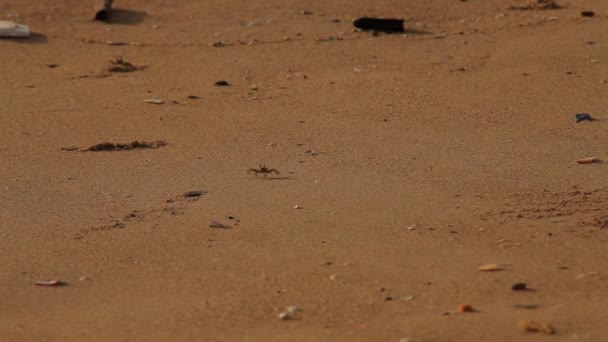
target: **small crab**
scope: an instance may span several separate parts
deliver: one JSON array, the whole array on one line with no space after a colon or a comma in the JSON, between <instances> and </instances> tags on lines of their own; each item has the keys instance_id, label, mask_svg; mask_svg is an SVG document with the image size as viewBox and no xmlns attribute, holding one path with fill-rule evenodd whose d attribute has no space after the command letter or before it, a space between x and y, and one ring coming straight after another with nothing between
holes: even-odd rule
<instances>
[{"instance_id":1,"label":"small crab","mask_svg":"<svg viewBox=\"0 0 608 342\"><path fill-rule=\"evenodd\" d=\"M268 174L275 173L275 175L279 175L280 174L279 171L273 168L274 169L269 169L264 165L266 164L261 164L260 166L259 164L259 169L252 168L248 169L247 174L249 174L254 173L257 177L258 173L263 173L265 178Z\"/></svg>"}]
</instances>

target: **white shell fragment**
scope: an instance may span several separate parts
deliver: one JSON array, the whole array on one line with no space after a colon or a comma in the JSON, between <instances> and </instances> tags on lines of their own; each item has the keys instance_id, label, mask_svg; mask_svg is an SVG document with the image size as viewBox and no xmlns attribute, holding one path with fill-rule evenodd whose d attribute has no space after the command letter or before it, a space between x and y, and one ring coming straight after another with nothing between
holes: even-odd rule
<instances>
[{"instance_id":1,"label":"white shell fragment","mask_svg":"<svg viewBox=\"0 0 608 342\"><path fill-rule=\"evenodd\" d=\"M23 38L30 36L30 28L27 26L8 21L0 21L0 37Z\"/></svg>"},{"instance_id":2,"label":"white shell fragment","mask_svg":"<svg viewBox=\"0 0 608 342\"><path fill-rule=\"evenodd\" d=\"M278 315L278 318L282 320L288 320L296 318L297 314L301 312L303 310L299 307L295 306L290 306L286 308L286 311L282 312Z\"/></svg>"},{"instance_id":3,"label":"white shell fragment","mask_svg":"<svg viewBox=\"0 0 608 342\"><path fill-rule=\"evenodd\" d=\"M156 99L152 98L154 99L145 99L144 102L148 103L155 104L159 105L164 104L165 101L161 99Z\"/></svg>"}]
</instances>

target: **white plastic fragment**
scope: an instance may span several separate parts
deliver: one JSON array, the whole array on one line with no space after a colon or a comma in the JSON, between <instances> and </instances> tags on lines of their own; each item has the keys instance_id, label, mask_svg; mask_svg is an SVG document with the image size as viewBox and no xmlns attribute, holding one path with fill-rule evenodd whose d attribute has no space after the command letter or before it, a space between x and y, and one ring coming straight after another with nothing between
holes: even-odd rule
<instances>
[{"instance_id":1,"label":"white plastic fragment","mask_svg":"<svg viewBox=\"0 0 608 342\"><path fill-rule=\"evenodd\" d=\"M0 37L21 38L25 38L30 36L30 29L28 26L8 21L0 21Z\"/></svg>"}]
</instances>

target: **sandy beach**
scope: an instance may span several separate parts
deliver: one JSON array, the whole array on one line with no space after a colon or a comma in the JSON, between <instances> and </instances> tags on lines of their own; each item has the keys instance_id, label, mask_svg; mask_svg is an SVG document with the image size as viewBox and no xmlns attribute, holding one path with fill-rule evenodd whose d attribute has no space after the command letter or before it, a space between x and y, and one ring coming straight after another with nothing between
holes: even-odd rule
<instances>
[{"instance_id":1,"label":"sandy beach","mask_svg":"<svg viewBox=\"0 0 608 342\"><path fill-rule=\"evenodd\" d=\"M0 335L3 341L608 341L608 148L608 1L558 0L559 8L546 10L537 0L221 1L116 0L107 22L93 21L93 1L0 1L0 19L30 26L30 38L0 39ZM355 31L352 20L363 17L404 19L405 33ZM575 121L576 113L588 113L594 120ZM58 280L57 286L37 286L35 282ZM592 163L577 163L583 158L596 158Z\"/></svg>"}]
</instances>

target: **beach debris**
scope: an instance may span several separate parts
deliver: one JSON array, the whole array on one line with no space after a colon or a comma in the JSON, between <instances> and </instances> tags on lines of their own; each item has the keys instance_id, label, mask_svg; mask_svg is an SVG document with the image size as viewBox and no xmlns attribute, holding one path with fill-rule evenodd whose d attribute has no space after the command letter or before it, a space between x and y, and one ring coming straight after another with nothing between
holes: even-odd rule
<instances>
[{"instance_id":1,"label":"beach debris","mask_svg":"<svg viewBox=\"0 0 608 342\"><path fill-rule=\"evenodd\" d=\"M558 4L555 0L536 0L536 1L530 4L523 6L510 6L509 9L512 10L549 10L562 8L562 6Z\"/></svg>"},{"instance_id":2,"label":"beach debris","mask_svg":"<svg viewBox=\"0 0 608 342\"><path fill-rule=\"evenodd\" d=\"M581 14L581 16L586 17L593 17L595 14L595 12L591 11L582 11Z\"/></svg>"},{"instance_id":3,"label":"beach debris","mask_svg":"<svg viewBox=\"0 0 608 342\"><path fill-rule=\"evenodd\" d=\"M113 0L95 0L95 5L94 9L95 13L94 20L103 21L107 20L109 15L111 11Z\"/></svg>"},{"instance_id":4,"label":"beach debris","mask_svg":"<svg viewBox=\"0 0 608 342\"><path fill-rule=\"evenodd\" d=\"M294 209L302 209L302 207L298 205L296 205L295 204Z\"/></svg>"},{"instance_id":5,"label":"beach debris","mask_svg":"<svg viewBox=\"0 0 608 342\"><path fill-rule=\"evenodd\" d=\"M298 314L303 311L300 307L296 306L288 306L285 311L281 312L278 316L279 319L284 320L289 320L297 318Z\"/></svg>"},{"instance_id":6,"label":"beach debris","mask_svg":"<svg viewBox=\"0 0 608 342\"><path fill-rule=\"evenodd\" d=\"M580 164L587 164L598 163L601 161L597 158L593 157L588 157L586 158L578 159L576 162Z\"/></svg>"},{"instance_id":7,"label":"beach debris","mask_svg":"<svg viewBox=\"0 0 608 342\"><path fill-rule=\"evenodd\" d=\"M28 26L8 21L4 21L0 20L0 37L5 38L25 38L30 37L30 29Z\"/></svg>"},{"instance_id":8,"label":"beach debris","mask_svg":"<svg viewBox=\"0 0 608 342\"><path fill-rule=\"evenodd\" d=\"M57 286L64 286L68 284L64 282L59 280L53 279L54 280L42 281L38 281L34 283L35 285L40 286L46 286L50 287Z\"/></svg>"},{"instance_id":9,"label":"beach debris","mask_svg":"<svg viewBox=\"0 0 608 342\"><path fill-rule=\"evenodd\" d=\"M400 33L405 32L403 25L405 19L391 19L377 18L364 17L353 20L353 24L356 29L364 31L371 31L389 33Z\"/></svg>"},{"instance_id":10,"label":"beach debris","mask_svg":"<svg viewBox=\"0 0 608 342\"><path fill-rule=\"evenodd\" d=\"M118 57L110 62L111 66L107 68L107 71L111 73L126 73L145 69L147 67L143 66L137 66L129 62L125 61L122 57Z\"/></svg>"},{"instance_id":11,"label":"beach debris","mask_svg":"<svg viewBox=\"0 0 608 342\"><path fill-rule=\"evenodd\" d=\"M230 227L223 224L215 220L212 220L212 221L209 225L210 228L219 229L229 229Z\"/></svg>"},{"instance_id":12,"label":"beach debris","mask_svg":"<svg viewBox=\"0 0 608 342\"><path fill-rule=\"evenodd\" d=\"M146 103L148 103L160 105L165 103L166 102L162 99L157 99L154 98L150 99L144 99L143 101Z\"/></svg>"},{"instance_id":13,"label":"beach debris","mask_svg":"<svg viewBox=\"0 0 608 342\"><path fill-rule=\"evenodd\" d=\"M522 320L518 322L518 328L523 332L540 332L551 335L555 333L555 330L547 323L541 323L533 321L527 320Z\"/></svg>"},{"instance_id":14,"label":"beach debris","mask_svg":"<svg viewBox=\"0 0 608 342\"><path fill-rule=\"evenodd\" d=\"M205 191L188 191L183 194L184 197L199 197L205 194Z\"/></svg>"},{"instance_id":15,"label":"beach debris","mask_svg":"<svg viewBox=\"0 0 608 342\"><path fill-rule=\"evenodd\" d=\"M513 291L521 291L530 290L527 288L527 284L522 282L518 282L518 283L513 284L511 288L512 288Z\"/></svg>"},{"instance_id":16,"label":"beach debris","mask_svg":"<svg viewBox=\"0 0 608 342\"><path fill-rule=\"evenodd\" d=\"M460 304L458 307L458 311L459 313L474 312L476 311L471 305L467 304Z\"/></svg>"},{"instance_id":17,"label":"beach debris","mask_svg":"<svg viewBox=\"0 0 608 342\"><path fill-rule=\"evenodd\" d=\"M515 304L514 303L513 308L520 309L524 309L529 310L536 309L540 307L540 305L536 304Z\"/></svg>"},{"instance_id":18,"label":"beach debris","mask_svg":"<svg viewBox=\"0 0 608 342\"><path fill-rule=\"evenodd\" d=\"M594 120L589 113L576 113L575 116L575 122L578 123L585 120L590 121L594 121Z\"/></svg>"},{"instance_id":19,"label":"beach debris","mask_svg":"<svg viewBox=\"0 0 608 342\"><path fill-rule=\"evenodd\" d=\"M479 271L486 272L503 271L505 269L501 267L500 266L500 265L493 263L489 264L487 264L480 266L477 268Z\"/></svg>"},{"instance_id":20,"label":"beach debris","mask_svg":"<svg viewBox=\"0 0 608 342\"><path fill-rule=\"evenodd\" d=\"M274 168L270 169L265 166L265 164L260 164L259 167L259 169L251 168L247 170L247 174L249 174L254 173L256 176L257 178L258 173L263 173L265 178L268 174L270 174L274 173L276 175L280 175L279 171L275 169Z\"/></svg>"},{"instance_id":21,"label":"beach debris","mask_svg":"<svg viewBox=\"0 0 608 342\"><path fill-rule=\"evenodd\" d=\"M200 99L200 96L194 95L188 95L187 98L190 99Z\"/></svg>"},{"instance_id":22,"label":"beach debris","mask_svg":"<svg viewBox=\"0 0 608 342\"><path fill-rule=\"evenodd\" d=\"M230 86L229 82L224 80L219 80L214 83L215 86Z\"/></svg>"},{"instance_id":23,"label":"beach debris","mask_svg":"<svg viewBox=\"0 0 608 342\"><path fill-rule=\"evenodd\" d=\"M87 152L110 151L124 151L136 149L154 149L166 146L167 142L158 140L160 141L147 142L145 141L134 141L130 143L117 143L105 142L90 146L90 147L79 150L82 152Z\"/></svg>"}]
</instances>

